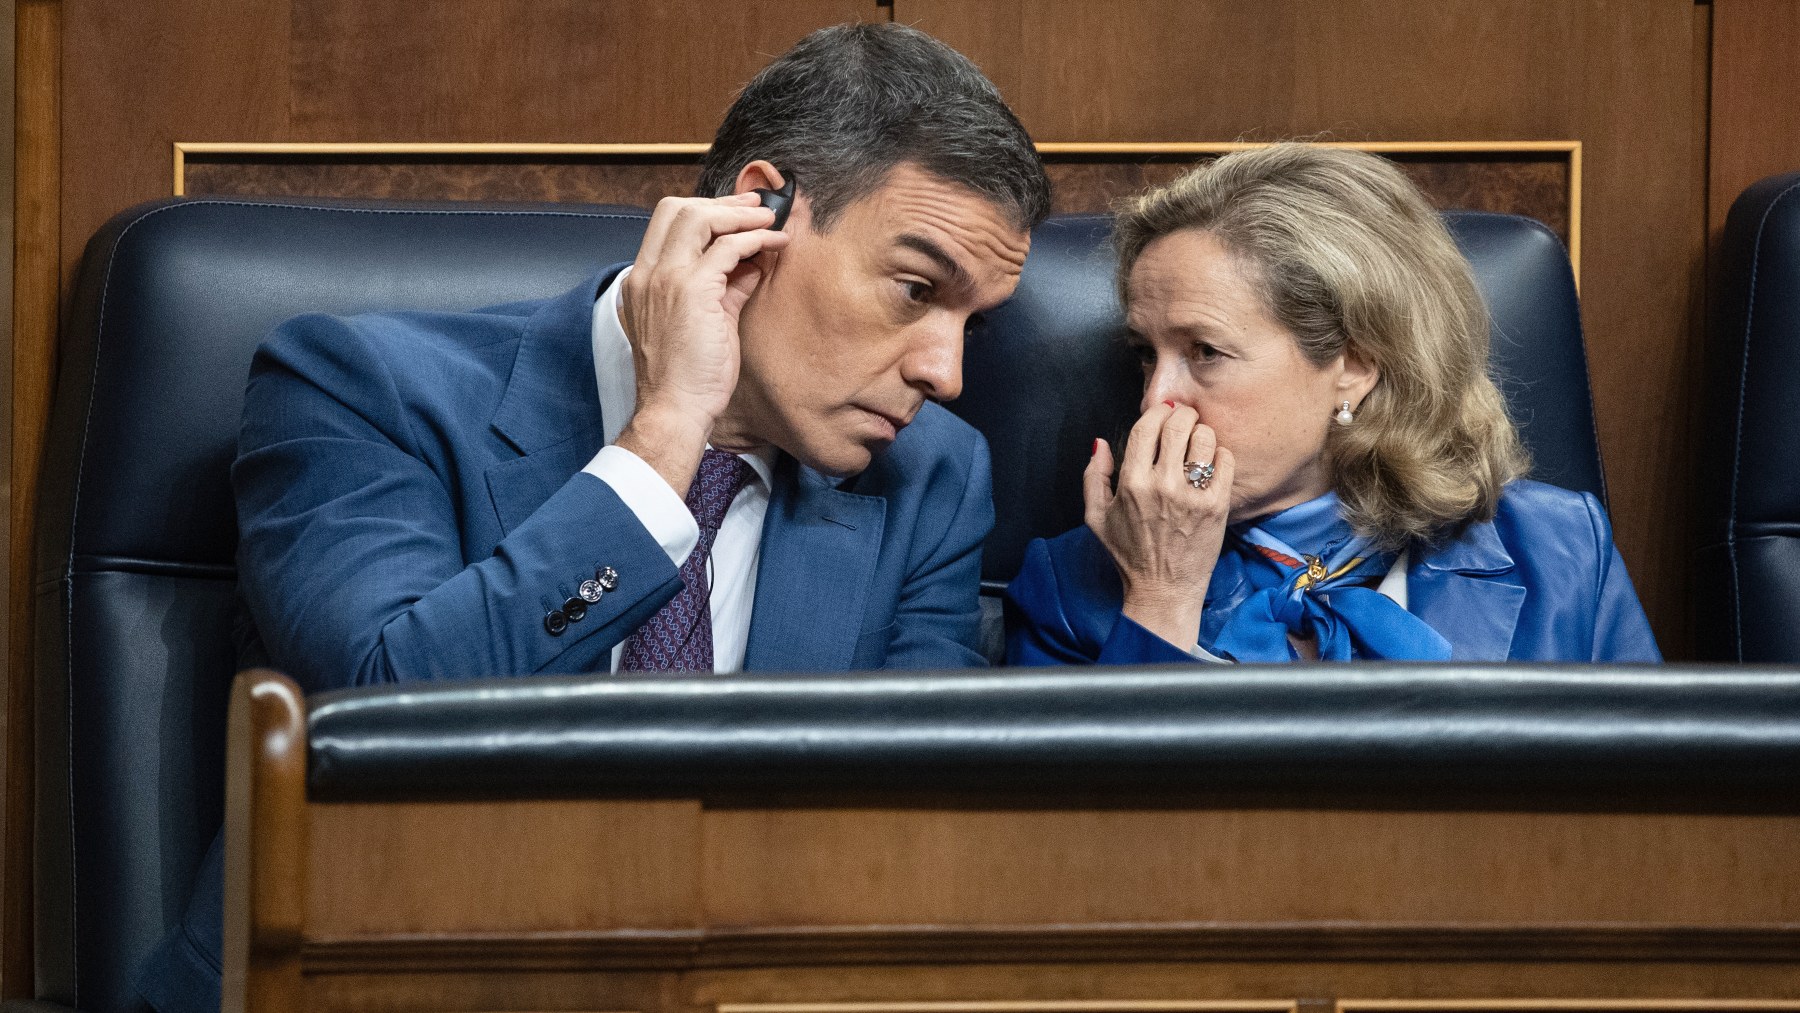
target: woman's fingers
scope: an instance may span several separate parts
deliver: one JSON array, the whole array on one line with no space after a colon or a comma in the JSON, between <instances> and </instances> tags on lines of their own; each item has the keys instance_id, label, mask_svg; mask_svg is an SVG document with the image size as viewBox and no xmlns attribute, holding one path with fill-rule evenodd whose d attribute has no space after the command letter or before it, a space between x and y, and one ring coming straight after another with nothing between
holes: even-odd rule
<instances>
[{"instance_id":1,"label":"woman's fingers","mask_svg":"<svg viewBox=\"0 0 1800 1013\"><path fill-rule=\"evenodd\" d=\"M1235 460L1230 450L1222 447L1217 447L1214 458L1215 474L1210 487L1217 489L1229 505L1229 496L1235 475Z\"/></svg>"},{"instance_id":2,"label":"woman's fingers","mask_svg":"<svg viewBox=\"0 0 1800 1013\"><path fill-rule=\"evenodd\" d=\"M1191 435L1198 422L1198 413L1191 407L1184 404L1175 407L1163 421L1159 438L1156 471L1164 483L1175 481L1185 482L1183 475L1184 462L1191 459L1186 454Z\"/></svg>"},{"instance_id":3,"label":"woman's fingers","mask_svg":"<svg viewBox=\"0 0 1800 1013\"><path fill-rule=\"evenodd\" d=\"M1180 480L1185 484L1191 485L1186 474L1185 465L1189 462L1202 465L1211 464L1215 466L1215 476L1207 482L1207 488L1217 481L1216 436L1211 428L1203 424L1196 424L1189 433L1182 463L1177 466L1181 468Z\"/></svg>"},{"instance_id":4,"label":"woman's fingers","mask_svg":"<svg viewBox=\"0 0 1800 1013\"><path fill-rule=\"evenodd\" d=\"M1165 422L1174 413L1174 406L1167 401L1153 406L1143 414L1131 429L1120 468L1120 481L1124 482L1135 477L1148 475L1154 466L1162 428Z\"/></svg>"},{"instance_id":5,"label":"woman's fingers","mask_svg":"<svg viewBox=\"0 0 1800 1013\"><path fill-rule=\"evenodd\" d=\"M1096 438L1091 458L1083 474L1084 518L1086 524L1099 534L1113 497L1111 478L1114 467L1112 451L1107 441Z\"/></svg>"}]
</instances>

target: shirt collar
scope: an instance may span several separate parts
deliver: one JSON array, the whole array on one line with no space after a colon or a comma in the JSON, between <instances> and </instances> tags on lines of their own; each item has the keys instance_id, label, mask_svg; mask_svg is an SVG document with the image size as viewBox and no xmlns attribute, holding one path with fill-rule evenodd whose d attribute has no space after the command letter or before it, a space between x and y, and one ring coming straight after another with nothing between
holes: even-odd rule
<instances>
[{"instance_id":1,"label":"shirt collar","mask_svg":"<svg viewBox=\"0 0 1800 1013\"><path fill-rule=\"evenodd\" d=\"M635 411L635 370L630 343L623 329L619 309L622 282L634 268L628 266L617 274L595 301L591 331L596 386L600 404L605 444L613 444ZM747 463L767 487L772 488L772 470L777 451L771 446L738 456Z\"/></svg>"}]
</instances>

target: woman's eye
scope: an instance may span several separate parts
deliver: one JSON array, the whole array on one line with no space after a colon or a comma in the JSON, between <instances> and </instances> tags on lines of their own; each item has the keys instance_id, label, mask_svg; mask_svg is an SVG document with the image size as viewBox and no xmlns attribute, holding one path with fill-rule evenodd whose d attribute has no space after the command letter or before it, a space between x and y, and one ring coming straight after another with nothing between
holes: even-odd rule
<instances>
[{"instance_id":1,"label":"woman's eye","mask_svg":"<svg viewBox=\"0 0 1800 1013\"><path fill-rule=\"evenodd\" d=\"M1156 357L1154 348L1148 345L1132 345L1131 349L1139 364L1145 368L1149 368L1154 365Z\"/></svg>"},{"instance_id":2,"label":"woman's eye","mask_svg":"<svg viewBox=\"0 0 1800 1013\"><path fill-rule=\"evenodd\" d=\"M1194 345L1193 352L1194 358L1201 362L1213 362L1222 356L1219 350L1207 343L1199 342Z\"/></svg>"},{"instance_id":3,"label":"woman's eye","mask_svg":"<svg viewBox=\"0 0 1800 1013\"><path fill-rule=\"evenodd\" d=\"M913 302L928 302L932 291L931 286L925 283L916 281L901 281L901 286L906 299Z\"/></svg>"}]
</instances>

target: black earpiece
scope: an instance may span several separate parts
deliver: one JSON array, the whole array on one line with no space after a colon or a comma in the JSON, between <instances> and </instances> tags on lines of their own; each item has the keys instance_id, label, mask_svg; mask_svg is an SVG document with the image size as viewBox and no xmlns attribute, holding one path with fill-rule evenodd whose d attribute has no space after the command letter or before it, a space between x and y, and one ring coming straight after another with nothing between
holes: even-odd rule
<instances>
[{"instance_id":1,"label":"black earpiece","mask_svg":"<svg viewBox=\"0 0 1800 1013\"><path fill-rule=\"evenodd\" d=\"M771 228L778 231L784 228L794 200L796 177L791 173L785 173L785 184L777 190L755 187L754 192L759 195L760 203L774 212L775 218Z\"/></svg>"}]
</instances>

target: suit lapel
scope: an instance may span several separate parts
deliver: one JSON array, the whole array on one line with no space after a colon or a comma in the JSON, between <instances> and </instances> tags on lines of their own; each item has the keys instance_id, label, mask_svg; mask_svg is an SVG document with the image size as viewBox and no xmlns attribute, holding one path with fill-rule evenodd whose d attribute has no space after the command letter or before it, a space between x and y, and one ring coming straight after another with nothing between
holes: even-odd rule
<instances>
[{"instance_id":1,"label":"suit lapel","mask_svg":"<svg viewBox=\"0 0 1800 1013\"><path fill-rule=\"evenodd\" d=\"M586 464L603 444L602 416L596 387L591 335L593 307L598 294L616 273L616 269L599 274L540 307L526 322L505 391L492 420L493 430L521 456L489 466L485 474L492 502L503 533L510 532Z\"/></svg>"},{"instance_id":2,"label":"suit lapel","mask_svg":"<svg viewBox=\"0 0 1800 1013\"><path fill-rule=\"evenodd\" d=\"M880 552L886 509L886 499L844 492L828 479L784 454L778 461L762 538L755 602L745 660L746 670L838 671L851 666Z\"/></svg>"},{"instance_id":3,"label":"suit lapel","mask_svg":"<svg viewBox=\"0 0 1800 1013\"><path fill-rule=\"evenodd\" d=\"M1501 542L1491 521L1471 525L1460 538L1435 552L1420 552L1408 576L1408 609L1452 641L1455 661L1507 660L1526 590L1516 579L1513 560Z\"/></svg>"}]
</instances>

